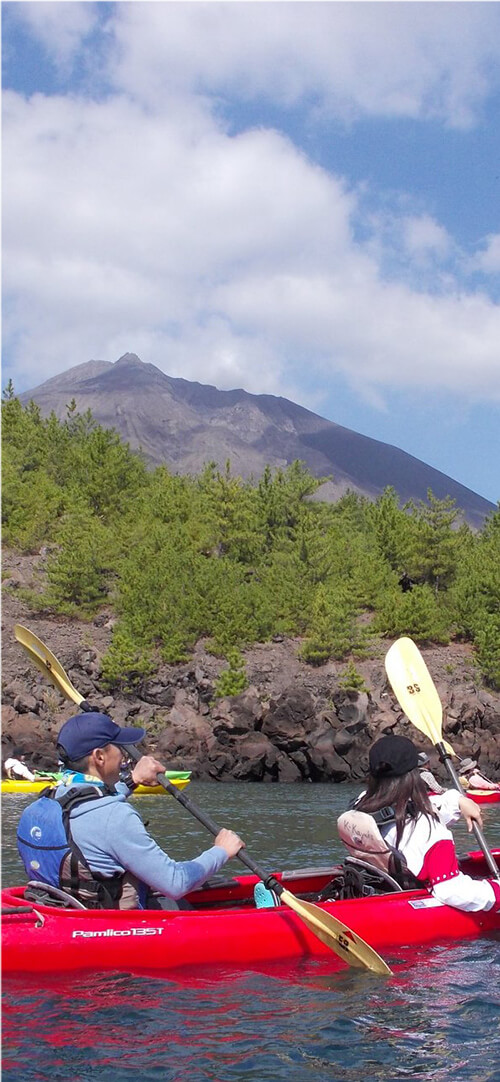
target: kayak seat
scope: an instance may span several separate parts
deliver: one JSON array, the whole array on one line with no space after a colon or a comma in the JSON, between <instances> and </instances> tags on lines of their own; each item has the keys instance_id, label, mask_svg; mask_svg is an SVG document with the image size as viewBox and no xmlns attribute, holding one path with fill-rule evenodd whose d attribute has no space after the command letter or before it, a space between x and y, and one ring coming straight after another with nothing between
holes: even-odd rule
<instances>
[{"instance_id":1,"label":"kayak seat","mask_svg":"<svg viewBox=\"0 0 500 1082\"><path fill-rule=\"evenodd\" d=\"M65 891L40 881L30 880L27 885L24 892L24 896L27 901L34 901L36 904L60 908L73 908L86 910L87 908L82 902Z\"/></svg>"},{"instance_id":2,"label":"kayak seat","mask_svg":"<svg viewBox=\"0 0 500 1082\"><path fill-rule=\"evenodd\" d=\"M358 899L364 897L401 892L403 888L394 877L384 870L358 858L352 857L347 857L343 864L330 881L317 896L317 901Z\"/></svg>"},{"instance_id":3,"label":"kayak seat","mask_svg":"<svg viewBox=\"0 0 500 1082\"><path fill-rule=\"evenodd\" d=\"M357 810L355 806L341 815L337 821L339 837L349 851L346 861L356 860L370 869L389 877L385 882L394 881L399 888L405 890L421 886L408 868L404 855L396 848L388 844L380 831L395 822L395 813L392 807L383 808L372 814Z\"/></svg>"},{"instance_id":4,"label":"kayak seat","mask_svg":"<svg viewBox=\"0 0 500 1082\"><path fill-rule=\"evenodd\" d=\"M375 869L373 865L358 858L352 857L347 857L344 864L363 870L371 875L375 872L375 876L376 880L389 887L389 892L402 892L403 887L394 877L384 870L377 868Z\"/></svg>"}]
</instances>

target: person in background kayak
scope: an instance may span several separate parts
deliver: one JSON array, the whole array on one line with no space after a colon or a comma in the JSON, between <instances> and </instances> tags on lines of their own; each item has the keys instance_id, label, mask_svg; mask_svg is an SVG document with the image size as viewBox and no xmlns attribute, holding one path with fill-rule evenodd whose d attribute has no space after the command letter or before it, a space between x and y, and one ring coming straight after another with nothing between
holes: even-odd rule
<instances>
[{"instance_id":1,"label":"person in background kayak","mask_svg":"<svg viewBox=\"0 0 500 1082\"><path fill-rule=\"evenodd\" d=\"M500 791L500 783L493 782L482 775L478 768L477 761L470 758L466 758L460 761L458 771L459 775L459 779L464 789L483 789L496 791Z\"/></svg>"},{"instance_id":2,"label":"person in background kayak","mask_svg":"<svg viewBox=\"0 0 500 1082\"><path fill-rule=\"evenodd\" d=\"M429 796L419 771L417 749L411 740L403 736L387 735L375 742L369 751L369 775L366 789L353 808L338 819L339 834L352 853L380 866L380 860L393 850L402 855L410 872L441 902L466 911L490 910L494 907L500 912L500 881L486 879L476 880L460 872L452 834L447 825L458 820L462 814L471 832L474 822L483 825L479 806L454 788L438 796Z\"/></svg>"},{"instance_id":3,"label":"person in background kayak","mask_svg":"<svg viewBox=\"0 0 500 1082\"><path fill-rule=\"evenodd\" d=\"M21 748L14 748L11 756L6 759L4 763L4 770L8 779L13 779L24 780L33 782L35 779L35 774L27 767L25 759L25 754Z\"/></svg>"},{"instance_id":4,"label":"person in background kayak","mask_svg":"<svg viewBox=\"0 0 500 1082\"><path fill-rule=\"evenodd\" d=\"M443 794L445 791L444 787L439 783L429 768L430 759L426 752L420 752L418 755L418 766L421 777L430 793L437 794Z\"/></svg>"},{"instance_id":5,"label":"person in background kayak","mask_svg":"<svg viewBox=\"0 0 500 1082\"><path fill-rule=\"evenodd\" d=\"M133 768L125 781L118 781L123 754L118 745L136 745L145 737L145 731L139 728L121 728L107 715L95 711L69 718L58 734L58 752L67 770L55 792L56 799L81 786L88 789L89 781L96 787L98 799L88 799L70 809L69 824L72 839L94 873L109 880L125 877L117 908L126 909L144 906L148 888L170 899L178 900L216 873L245 845L232 830L221 829L213 845L194 859L180 862L171 859L157 844L147 831L137 811L126 801L138 784L157 785L157 773L164 773L165 767L151 755L144 755Z\"/></svg>"}]
</instances>

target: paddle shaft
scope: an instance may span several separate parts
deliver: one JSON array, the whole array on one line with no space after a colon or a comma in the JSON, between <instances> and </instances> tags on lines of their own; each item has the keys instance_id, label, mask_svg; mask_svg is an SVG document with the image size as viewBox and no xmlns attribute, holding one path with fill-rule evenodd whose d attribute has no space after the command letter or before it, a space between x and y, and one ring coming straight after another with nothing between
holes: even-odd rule
<instances>
[{"instance_id":1,"label":"paddle shaft","mask_svg":"<svg viewBox=\"0 0 500 1082\"><path fill-rule=\"evenodd\" d=\"M237 855L238 859L268 887L272 889L284 904L293 910L307 925L312 933L316 935L350 965L359 965L378 973L390 974L391 971L385 962L371 947L358 937L356 942L351 930L331 914L325 914L315 905L298 899L285 888L273 874L266 873L244 850L240 850ZM220 830L219 826L186 796L174 787L163 774L158 773L157 778L160 785L169 793L216 838ZM120 745L124 753L137 762L142 757L134 745ZM357 946L357 953L352 954L353 946ZM86 709L81 702L81 708Z\"/></svg>"},{"instance_id":2,"label":"paddle shaft","mask_svg":"<svg viewBox=\"0 0 500 1082\"><path fill-rule=\"evenodd\" d=\"M169 781L165 774L158 772L157 777L158 784L173 797L215 837L219 834L221 828L205 813ZM266 883L272 881L272 887L280 895L284 889L275 878L264 871L244 850L240 850L237 856L242 863L260 879ZM137 762L143 757L134 745L119 745L125 755ZM92 711L91 705L84 699L80 699L79 706L83 713Z\"/></svg>"},{"instance_id":3,"label":"paddle shaft","mask_svg":"<svg viewBox=\"0 0 500 1082\"><path fill-rule=\"evenodd\" d=\"M500 870L488 846L482 830L477 823L473 822L473 831L485 857L489 869L494 878L500 881ZM455 788L463 795L468 796L461 784L458 776L451 759L442 741L440 741L435 746L441 761L445 767Z\"/></svg>"},{"instance_id":4,"label":"paddle shaft","mask_svg":"<svg viewBox=\"0 0 500 1082\"><path fill-rule=\"evenodd\" d=\"M158 772L157 779L159 784L171 795L215 837L219 834L221 828L212 819L196 805L181 791L171 784L164 774ZM237 857L245 866L267 884L272 880L272 887L280 895L283 889L275 878L264 871L244 850L240 850ZM121 746L124 753L137 762L141 759L141 755L133 745ZM80 707L85 710L84 704L80 703Z\"/></svg>"}]
</instances>

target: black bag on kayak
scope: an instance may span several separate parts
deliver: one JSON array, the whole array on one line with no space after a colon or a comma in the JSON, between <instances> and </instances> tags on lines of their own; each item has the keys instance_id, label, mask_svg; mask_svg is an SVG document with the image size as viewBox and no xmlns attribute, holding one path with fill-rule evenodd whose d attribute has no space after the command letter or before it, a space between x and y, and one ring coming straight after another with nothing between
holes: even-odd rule
<instances>
[{"instance_id":1,"label":"black bag on kayak","mask_svg":"<svg viewBox=\"0 0 500 1082\"><path fill-rule=\"evenodd\" d=\"M83 854L72 838L70 826L70 812L75 806L90 800L100 799L105 794L94 785L73 787L61 797L56 797L55 787L48 787L22 812L17 831L17 847L29 878L63 890L82 901L87 908L116 908L121 895L123 875L105 877L92 871Z\"/></svg>"}]
</instances>

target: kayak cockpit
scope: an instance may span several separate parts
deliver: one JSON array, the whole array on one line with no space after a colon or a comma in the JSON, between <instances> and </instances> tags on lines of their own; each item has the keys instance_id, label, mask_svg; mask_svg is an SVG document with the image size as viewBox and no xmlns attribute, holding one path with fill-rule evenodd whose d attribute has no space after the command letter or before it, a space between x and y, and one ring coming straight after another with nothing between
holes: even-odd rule
<instances>
[{"instance_id":1,"label":"kayak cockpit","mask_svg":"<svg viewBox=\"0 0 500 1082\"><path fill-rule=\"evenodd\" d=\"M396 894L428 894L424 887L406 891L388 872L349 855L342 863L321 867L310 867L274 873L276 880L299 899L316 903L343 902ZM161 897L157 892L152 892L146 910L196 911L200 913L218 910L255 909L254 888L260 881L256 875L243 875L230 878L221 873L212 877L177 903ZM31 881L24 887L8 889L2 893L10 896L7 904L29 904L57 909L89 910L82 903L62 890L37 881ZM467 874L475 878L482 878L486 873L483 854L474 852L460 859L460 867Z\"/></svg>"},{"instance_id":2,"label":"kayak cockpit","mask_svg":"<svg viewBox=\"0 0 500 1082\"><path fill-rule=\"evenodd\" d=\"M343 864L325 867L301 869L276 873L276 879L299 898L311 902L333 901L368 897L402 891L401 886L387 873L355 858L347 857ZM255 908L254 887L260 881L254 876L228 878L223 875L215 875L200 887L190 893L178 903L163 898L156 892L151 893L146 909L203 910L242 908ZM32 905L60 909L88 910L83 903L65 891L40 881L30 880L22 890L22 900Z\"/></svg>"}]
</instances>

